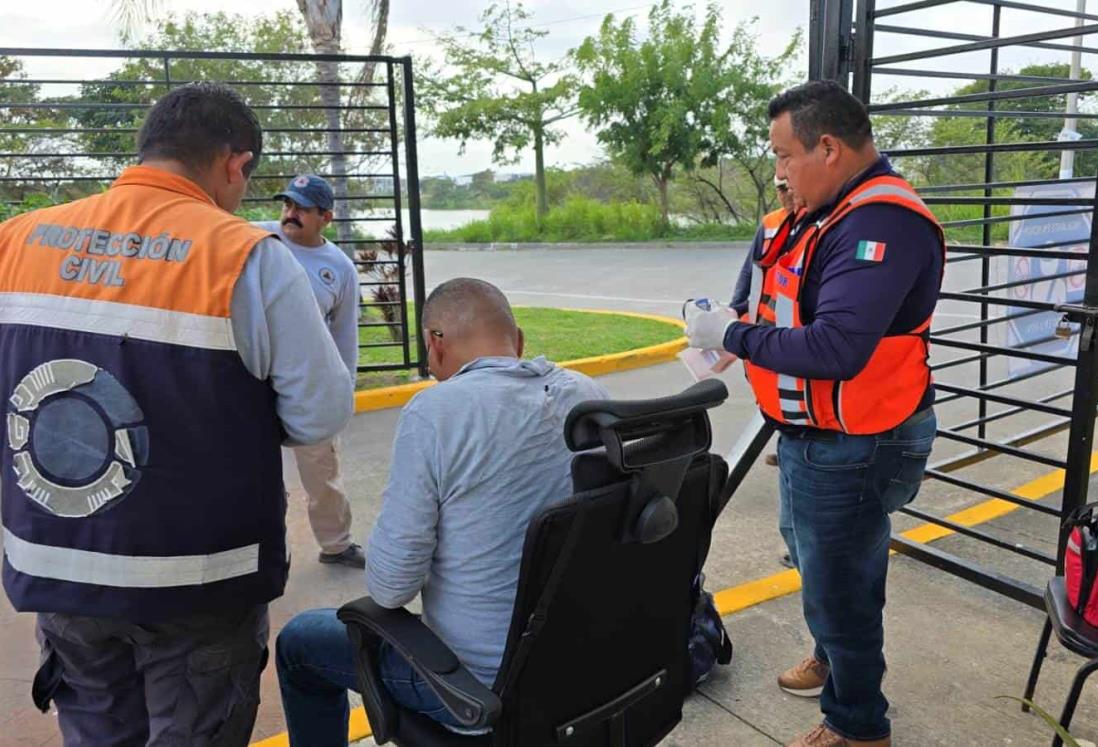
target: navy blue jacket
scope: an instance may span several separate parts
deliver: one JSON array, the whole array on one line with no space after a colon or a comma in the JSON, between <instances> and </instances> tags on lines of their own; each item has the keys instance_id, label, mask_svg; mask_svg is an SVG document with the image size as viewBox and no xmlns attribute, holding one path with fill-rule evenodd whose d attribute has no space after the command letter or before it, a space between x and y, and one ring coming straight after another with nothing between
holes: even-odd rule
<instances>
[{"instance_id":1,"label":"navy blue jacket","mask_svg":"<svg viewBox=\"0 0 1098 747\"><path fill-rule=\"evenodd\" d=\"M896 205L874 204L856 209L825 233L816 249L802 290L801 309L806 326L796 329L740 324L731 325L724 341L727 351L768 369L798 377L828 380L850 380L865 367L883 335L904 333L918 326L931 314L938 298L943 260L936 228L922 216ZM805 217L801 223L814 222L827 215L846 194L870 177L897 174L883 155L876 163L843 188L834 202ZM855 253L859 240L883 242L886 246L883 262L856 260ZM921 409L933 401L932 387L925 396Z\"/></svg>"}]
</instances>

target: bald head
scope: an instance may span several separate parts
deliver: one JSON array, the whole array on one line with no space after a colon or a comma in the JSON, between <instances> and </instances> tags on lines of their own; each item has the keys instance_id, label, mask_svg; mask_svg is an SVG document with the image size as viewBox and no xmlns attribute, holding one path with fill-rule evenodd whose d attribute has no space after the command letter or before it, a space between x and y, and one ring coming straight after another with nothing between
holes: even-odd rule
<instances>
[{"instance_id":1,"label":"bald head","mask_svg":"<svg viewBox=\"0 0 1098 747\"><path fill-rule=\"evenodd\" d=\"M456 278L443 283L434 289L425 302L422 317L429 364L432 373L440 380L444 380L468 363L481 357L521 357L523 348L522 332L517 326L509 303L501 291L492 284L474 278Z\"/></svg>"},{"instance_id":2,"label":"bald head","mask_svg":"<svg viewBox=\"0 0 1098 747\"><path fill-rule=\"evenodd\" d=\"M423 320L425 328L444 332L447 337L459 338L467 340L477 338L514 338L517 328L509 302L500 290L490 283L472 278L456 278L445 282L435 288L428 297L424 307Z\"/></svg>"}]
</instances>

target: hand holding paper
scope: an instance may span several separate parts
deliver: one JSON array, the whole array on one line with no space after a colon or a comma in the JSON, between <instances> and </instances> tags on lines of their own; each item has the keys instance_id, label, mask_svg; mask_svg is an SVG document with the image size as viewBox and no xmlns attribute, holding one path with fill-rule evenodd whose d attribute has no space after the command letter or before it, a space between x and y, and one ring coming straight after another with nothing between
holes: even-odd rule
<instances>
[{"instance_id":1,"label":"hand holding paper","mask_svg":"<svg viewBox=\"0 0 1098 747\"><path fill-rule=\"evenodd\" d=\"M699 310L695 313L688 311L686 333L690 347L706 350L724 351L724 341L726 332L729 326L739 321L733 311L724 307L718 306L710 311Z\"/></svg>"}]
</instances>

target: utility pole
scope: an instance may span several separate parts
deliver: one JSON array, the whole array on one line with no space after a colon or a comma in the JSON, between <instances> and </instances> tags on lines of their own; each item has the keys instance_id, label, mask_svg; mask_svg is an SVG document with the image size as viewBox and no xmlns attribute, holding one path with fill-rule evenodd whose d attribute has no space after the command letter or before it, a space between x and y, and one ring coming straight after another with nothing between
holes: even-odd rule
<instances>
[{"instance_id":1,"label":"utility pole","mask_svg":"<svg viewBox=\"0 0 1098 747\"><path fill-rule=\"evenodd\" d=\"M1078 93L1072 92L1067 95L1064 127L1059 136L1059 141L1074 141L1080 138L1077 128L1077 120L1074 116L1078 111ZM1081 71L1081 49L1083 40L1081 36L1076 36L1073 42L1075 49L1072 53L1070 67L1070 78L1074 81L1080 79ZM1068 179L1073 177L1075 150L1066 150L1061 152L1060 179ZM1079 15L1075 20L1075 25L1080 28L1084 23L1082 16L1086 11L1086 0L1077 0L1076 10Z\"/></svg>"}]
</instances>

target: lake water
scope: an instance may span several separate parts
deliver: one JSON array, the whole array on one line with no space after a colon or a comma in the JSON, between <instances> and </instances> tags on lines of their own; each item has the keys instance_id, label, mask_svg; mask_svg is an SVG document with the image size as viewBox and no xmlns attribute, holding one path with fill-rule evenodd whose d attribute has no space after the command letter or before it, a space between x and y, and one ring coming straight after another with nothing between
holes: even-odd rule
<instances>
[{"instance_id":1,"label":"lake water","mask_svg":"<svg viewBox=\"0 0 1098 747\"><path fill-rule=\"evenodd\" d=\"M489 210L429 210L421 210L421 223L424 230L435 229L452 229L473 221L488 218ZM371 236L378 237L384 236L386 232L393 224L391 218L383 221L366 221L355 224L356 228ZM409 234L409 214L408 210L402 210L402 218L405 236ZM359 213L355 217L370 217L371 213ZM377 217L392 215L391 211L387 213L378 213Z\"/></svg>"}]
</instances>

